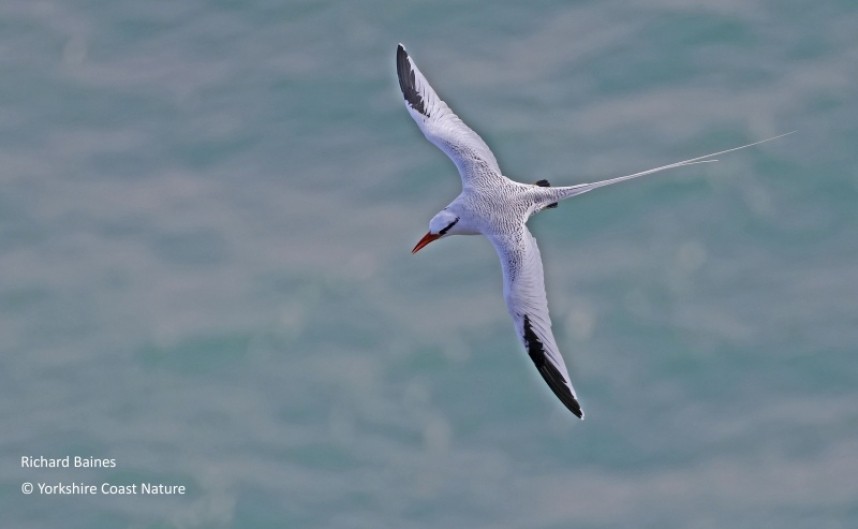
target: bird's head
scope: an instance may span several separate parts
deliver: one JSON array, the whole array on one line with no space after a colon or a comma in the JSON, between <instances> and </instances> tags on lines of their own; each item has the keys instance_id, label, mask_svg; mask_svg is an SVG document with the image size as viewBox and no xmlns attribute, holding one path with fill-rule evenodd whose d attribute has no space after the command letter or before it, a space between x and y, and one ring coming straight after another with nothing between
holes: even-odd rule
<instances>
[{"instance_id":1,"label":"bird's head","mask_svg":"<svg viewBox=\"0 0 858 529\"><path fill-rule=\"evenodd\" d=\"M442 237L459 233L456 229L460 219L458 215L446 208L442 210L431 219L429 225L429 230L413 248L412 253L415 253L430 243Z\"/></svg>"}]
</instances>

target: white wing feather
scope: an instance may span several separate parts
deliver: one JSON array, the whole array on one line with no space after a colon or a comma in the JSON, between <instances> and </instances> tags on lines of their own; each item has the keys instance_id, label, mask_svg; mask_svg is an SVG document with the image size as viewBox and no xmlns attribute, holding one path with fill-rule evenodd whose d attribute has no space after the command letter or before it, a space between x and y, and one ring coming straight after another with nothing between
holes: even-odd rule
<instances>
[{"instance_id":1,"label":"white wing feather","mask_svg":"<svg viewBox=\"0 0 858 529\"><path fill-rule=\"evenodd\" d=\"M541 257L536 241L524 225L516 235L497 235L488 237L494 246L499 256L503 271L505 301L521 341L540 373L558 398L576 415L583 418L583 414L565 364L557 346L552 332L544 283L544 275Z\"/></svg>"},{"instance_id":2,"label":"white wing feather","mask_svg":"<svg viewBox=\"0 0 858 529\"><path fill-rule=\"evenodd\" d=\"M475 180L499 178L502 174L493 153L480 136L465 124L435 92L401 44L397 51L397 71L401 88L408 111L428 140L444 152L457 166L464 187L470 186Z\"/></svg>"}]
</instances>

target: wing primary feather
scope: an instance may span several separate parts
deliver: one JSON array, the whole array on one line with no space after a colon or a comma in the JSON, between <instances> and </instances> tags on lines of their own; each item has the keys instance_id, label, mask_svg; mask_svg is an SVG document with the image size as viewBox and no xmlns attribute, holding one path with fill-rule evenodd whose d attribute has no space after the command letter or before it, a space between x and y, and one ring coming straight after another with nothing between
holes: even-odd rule
<instances>
[{"instance_id":1,"label":"wing primary feather","mask_svg":"<svg viewBox=\"0 0 858 529\"><path fill-rule=\"evenodd\" d=\"M489 148L481 138L461 120L437 94L417 66L402 44L398 44L396 55L396 64L398 80L406 108L426 138L446 154L456 165L465 188L477 182L496 183L503 180L497 161Z\"/></svg>"},{"instance_id":2,"label":"wing primary feather","mask_svg":"<svg viewBox=\"0 0 858 529\"><path fill-rule=\"evenodd\" d=\"M532 328L528 315L523 316L523 336L528 354L542 376L553 392L574 415L583 419L583 412L579 402L570 390L566 379L551 362L546 360L546 355L544 347L541 341Z\"/></svg>"},{"instance_id":3,"label":"wing primary feather","mask_svg":"<svg viewBox=\"0 0 858 529\"><path fill-rule=\"evenodd\" d=\"M409 60L409 56L403 46L400 44L397 49L397 70L400 87L404 97L411 107L424 116L431 117L422 98L416 87L416 81L415 74Z\"/></svg>"}]
</instances>

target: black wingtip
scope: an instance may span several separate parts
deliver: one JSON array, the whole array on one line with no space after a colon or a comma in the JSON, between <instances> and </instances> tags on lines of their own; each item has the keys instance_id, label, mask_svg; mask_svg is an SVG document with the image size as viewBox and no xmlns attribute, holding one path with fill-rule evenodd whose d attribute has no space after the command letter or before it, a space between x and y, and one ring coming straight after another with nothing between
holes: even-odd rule
<instances>
[{"instance_id":1,"label":"black wingtip","mask_svg":"<svg viewBox=\"0 0 858 529\"><path fill-rule=\"evenodd\" d=\"M409 60L409 56L403 45L400 43L397 48L397 71L400 87L404 97L408 104L418 112L427 117L430 117L423 100L416 87L415 75Z\"/></svg>"},{"instance_id":2,"label":"black wingtip","mask_svg":"<svg viewBox=\"0 0 858 529\"><path fill-rule=\"evenodd\" d=\"M542 376L555 395L574 415L583 420L584 416L580 403L570 390L564 377L551 362L547 361L543 344L532 328L529 318L526 314L523 319L524 340L528 354Z\"/></svg>"}]
</instances>

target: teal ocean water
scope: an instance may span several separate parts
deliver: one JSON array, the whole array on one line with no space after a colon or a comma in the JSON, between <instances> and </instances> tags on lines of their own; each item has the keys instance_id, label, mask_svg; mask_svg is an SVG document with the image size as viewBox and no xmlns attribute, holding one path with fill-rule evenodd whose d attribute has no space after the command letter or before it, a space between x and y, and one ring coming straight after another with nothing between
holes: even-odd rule
<instances>
[{"instance_id":1,"label":"teal ocean water","mask_svg":"<svg viewBox=\"0 0 858 529\"><path fill-rule=\"evenodd\" d=\"M469 528L846 529L858 527L858 15L853 0L582 2L401 2L4 0L0 13L0 526L20 528ZM478 237L448 239L411 256L432 215L459 192L454 166L421 136L402 104L393 68L396 43L403 42L441 95L493 147L506 174L519 180L571 184L617 176L798 129L792 136L699 165L588 194L535 217L530 224L542 247L555 332L588 416L579 422L551 395L517 342L502 299L499 264L490 244ZM37 484L184 484L185 496L41 494ZM108 458L113 468L21 468L22 456Z\"/></svg>"}]
</instances>

